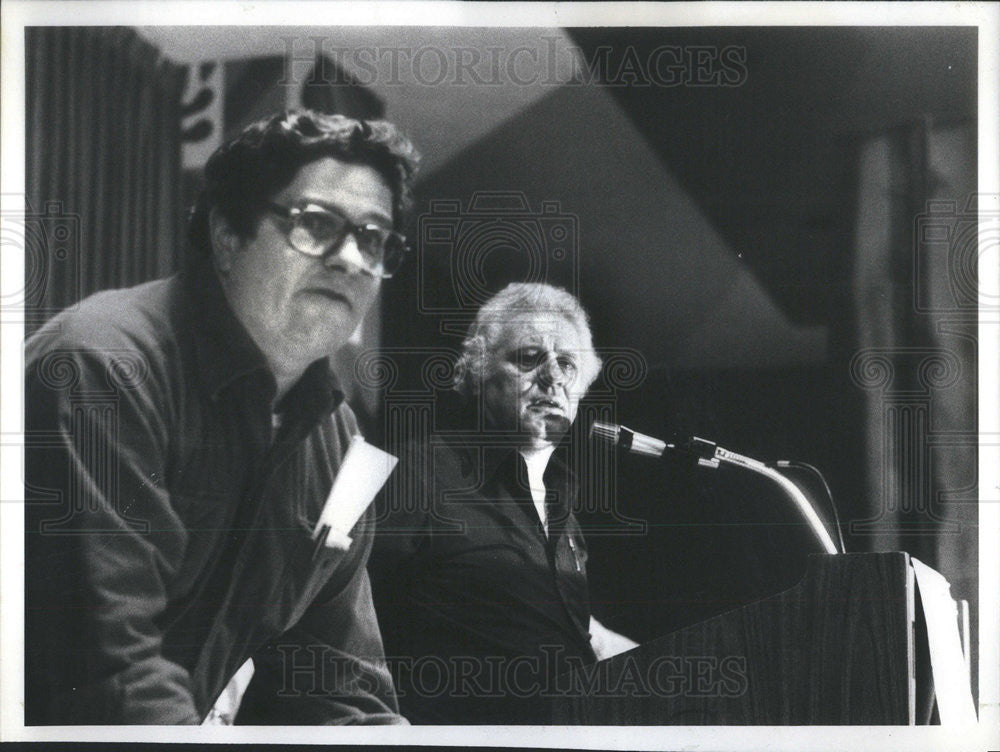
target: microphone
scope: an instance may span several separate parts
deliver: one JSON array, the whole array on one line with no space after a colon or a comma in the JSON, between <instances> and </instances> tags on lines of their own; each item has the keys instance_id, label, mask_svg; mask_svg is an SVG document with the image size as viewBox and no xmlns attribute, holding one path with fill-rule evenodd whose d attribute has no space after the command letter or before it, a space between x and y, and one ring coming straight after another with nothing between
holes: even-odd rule
<instances>
[{"instance_id":1,"label":"microphone","mask_svg":"<svg viewBox=\"0 0 1000 752\"><path fill-rule=\"evenodd\" d=\"M664 441L655 438L632 430L620 425L596 421L591 426L590 437L628 452L644 456L656 458L662 457L668 446Z\"/></svg>"},{"instance_id":2,"label":"microphone","mask_svg":"<svg viewBox=\"0 0 1000 752\"><path fill-rule=\"evenodd\" d=\"M839 551L805 494L790 480L765 463L723 448L713 442L697 437L690 437L679 444L670 443L639 433L620 425L596 421L591 426L590 437L628 452L654 458L662 458L668 450L689 459L696 459L699 466L715 469L724 464L744 469L770 479L783 489L788 497L796 506L827 553L834 554Z\"/></svg>"},{"instance_id":3,"label":"microphone","mask_svg":"<svg viewBox=\"0 0 1000 752\"><path fill-rule=\"evenodd\" d=\"M629 453L652 458L665 458L669 456L675 456L685 461L693 461L700 465L715 468L720 464L716 456L717 447L715 443L695 436L671 443L634 431L622 425L595 421L591 426L590 437Z\"/></svg>"}]
</instances>

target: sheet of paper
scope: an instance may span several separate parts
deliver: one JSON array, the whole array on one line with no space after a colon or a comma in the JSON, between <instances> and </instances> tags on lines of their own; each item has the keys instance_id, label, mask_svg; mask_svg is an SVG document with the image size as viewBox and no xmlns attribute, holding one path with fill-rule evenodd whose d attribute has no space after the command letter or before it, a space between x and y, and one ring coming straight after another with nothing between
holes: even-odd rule
<instances>
[{"instance_id":1,"label":"sheet of paper","mask_svg":"<svg viewBox=\"0 0 1000 752\"><path fill-rule=\"evenodd\" d=\"M325 525L331 529L326 545L335 545L342 541L349 541L348 534L371 503L398 462L396 457L367 443L361 435L355 435L338 472L314 532L315 538Z\"/></svg>"},{"instance_id":2,"label":"sheet of paper","mask_svg":"<svg viewBox=\"0 0 1000 752\"><path fill-rule=\"evenodd\" d=\"M232 726L244 694L253 676L255 668L252 658L246 660L229 682L201 725Z\"/></svg>"},{"instance_id":3,"label":"sheet of paper","mask_svg":"<svg viewBox=\"0 0 1000 752\"><path fill-rule=\"evenodd\" d=\"M911 556L927 630L932 673L940 718L942 726L969 726L978 723L971 691L967 664L962 649L957 620L958 614L956 604L950 593L950 586L941 574Z\"/></svg>"}]
</instances>

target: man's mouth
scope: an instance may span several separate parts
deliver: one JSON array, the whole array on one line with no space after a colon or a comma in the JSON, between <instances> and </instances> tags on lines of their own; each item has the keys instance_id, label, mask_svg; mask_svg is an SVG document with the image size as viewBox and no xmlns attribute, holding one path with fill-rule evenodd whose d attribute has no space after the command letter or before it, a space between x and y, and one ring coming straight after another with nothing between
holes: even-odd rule
<instances>
[{"instance_id":1,"label":"man's mouth","mask_svg":"<svg viewBox=\"0 0 1000 752\"><path fill-rule=\"evenodd\" d=\"M563 410L562 406L554 400L546 398L540 398L529 401L529 408L540 410Z\"/></svg>"},{"instance_id":2,"label":"man's mouth","mask_svg":"<svg viewBox=\"0 0 1000 752\"><path fill-rule=\"evenodd\" d=\"M334 290L326 288L308 288L306 292L324 297L332 301L343 303L350 308L354 308L351 299L347 296Z\"/></svg>"}]
</instances>

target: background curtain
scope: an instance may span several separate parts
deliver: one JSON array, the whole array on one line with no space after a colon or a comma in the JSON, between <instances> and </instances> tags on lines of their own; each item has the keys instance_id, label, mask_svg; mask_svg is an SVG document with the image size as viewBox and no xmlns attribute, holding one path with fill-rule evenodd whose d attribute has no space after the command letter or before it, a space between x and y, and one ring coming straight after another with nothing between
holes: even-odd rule
<instances>
[{"instance_id":1,"label":"background curtain","mask_svg":"<svg viewBox=\"0 0 1000 752\"><path fill-rule=\"evenodd\" d=\"M978 582L977 397L977 310L976 128L969 122L944 123L928 120L870 137L860 148L858 207L854 282L859 345L850 367L855 384L863 391L867 405L865 431L867 519L853 519L850 532L869 541L870 550L905 550L941 572L952 585L952 595L969 601L972 614L972 652L975 659Z\"/></svg>"},{"instance_id":2,"label":"background curtain","mask_svg":"<svg viewBox=\"0 0 1000 752\"><path fill-rule=\"evenodd\" d=\"M180 107L186 70L163 59L157 49L128 28L36 27L26 29L26 305L26 335L52 315L95 291L132 285L169 274L177 267L184 246L180 172Z\"/></svg>"}]
</instances>

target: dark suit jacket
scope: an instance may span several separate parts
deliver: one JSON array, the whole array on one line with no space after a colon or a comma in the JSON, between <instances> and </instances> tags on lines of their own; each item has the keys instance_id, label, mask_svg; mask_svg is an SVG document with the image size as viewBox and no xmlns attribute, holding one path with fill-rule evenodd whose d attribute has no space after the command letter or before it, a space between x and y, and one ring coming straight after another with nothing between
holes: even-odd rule
<instances>
[{"instance_id":1,"label":"dark suit jacket","mask_svg":"<svg viewBox=\"0 0 1000 752\"><path fill-rule=\"evenodd\" d=\"M536 721L537 698L570 667L594 662L588 629L590 612L586 573L586 547L572 508L578 494L578 483L557 449L545 472L548 496L549 537L545 534L528 488L525 462L516 450L476 434L436 435L408 445L381 501L375 549L370 565L378 613L404 716L416 723L524 723Z\"/></svg>"}]
</instances>

